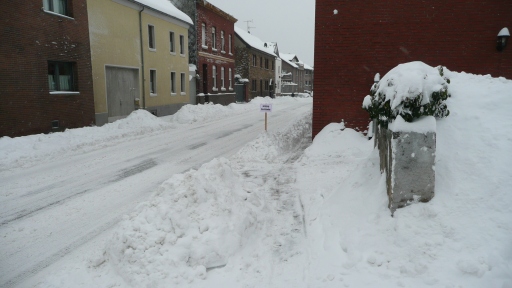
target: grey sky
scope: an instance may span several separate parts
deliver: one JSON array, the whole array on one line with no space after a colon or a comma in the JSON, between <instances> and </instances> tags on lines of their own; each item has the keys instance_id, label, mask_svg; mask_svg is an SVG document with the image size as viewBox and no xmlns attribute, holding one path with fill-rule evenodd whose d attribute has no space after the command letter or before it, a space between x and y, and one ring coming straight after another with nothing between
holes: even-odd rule
<instances>
[{"instance_id":1,"label":"grey sky","mask_svg":"<svg viewBox=\"0 0 512 288\"><path fill-rule=\"evenodd\" d=\"M206 0L239 20L235 25L240 28L247 29L246 20L254 20L250 25L257 28L251 28L251 33L266 42L277 42L281 52L297 54L300 60L311 66L314 66L314 29L315 7L315 0Z\"/></svg>"}]
</instances>

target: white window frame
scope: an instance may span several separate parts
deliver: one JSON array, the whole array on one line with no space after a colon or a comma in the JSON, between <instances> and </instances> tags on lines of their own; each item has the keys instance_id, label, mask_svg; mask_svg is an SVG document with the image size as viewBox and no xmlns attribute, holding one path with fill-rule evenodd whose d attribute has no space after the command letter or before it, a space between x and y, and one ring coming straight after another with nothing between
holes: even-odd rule
<instances>
[{"instance_id":1,"label":"white window frame","mask_svg":"<svg viewBox=\"0 0 512 288\"><path fill-rule=\"evenodd\" d=\"M154 51L156 50L156 46L155 31L155 26L151 24L148 24L148 44L149 50ZM154 47L151 47L152 46Z\"/></svg>"},{"instance_id":2,"label":"white window frame","mask_svg":"<svg viewBox=\"0 0 512 288\"><path fill-rule=\"evenodd\" d=\"M45 12L49 12L51 14L55 14L59 16L63 16L65 17L72 18L71 12L69 8L68 1L64 0L64 8L57 4L62 1L58 0L43 0L43 9ZM65 11L59 11L63 9Z\"/></svg>"},{"instance_id":3,"label":"white window frame","mask_svg":"<svg viewBox=\"0 0 512 288\"><path fill-rule=\"evenodd\" d=\"M225 43L224 32L222 29L221 34L221 52L224 53L225 53Z\"/></svg>"},{"instance_id":4,"label":"white window frame","mask_svg":"<svg viewBox=\"0 0 512 288\"><path fill-rule=\"evenodd\" d=\"M231 45L232 40L232 36L230 33L228 39L229 37L228 47L229 45L229 54L232 55L232 43Z\"/></svg>"},{"instance_id":5,"label":"white window frame","mask_svg":"<svg viewBox=\"0 0 512 288\"><path fill-rule=\"evenodd\" d=\"M206 35L206 24L204 23L202 23L202 46L203 48L207 48Z\"/></svg>"},{"instance_id":6,"label":"white window frame","mask_svg":"<svg viewBox=\"0 0 512 288\"><path fill-rule=\"evenodd\" d=\"M177 95L176 94L176 73L175 71L171 71L171 96Z\"/></svg>"},{"instance_id":7,"label":"white window frame","mask_svg":"<svg viewBox=\"0 0 512 288\"><path fill-rule=\"evenodd\" d=\"M183 56L185 55L185 37L184 35L180 35L180 55Z\"/></svg>"},{"instance_id":8,"label":"white window frame","mask_svg":"<svg viewBox=\"0 0 512 288\"><path fill-rule=\"evenodd\" d=\"M229 88L230 90L234 89L232 87L232 70L230 67L228 71L229 83Z\"/></svg>"},{"instance_id":9,"label":"white window frame","mask_svg":"<svg viewBox=\"0 0 512 288\"><path fill-rule=\"evenodd\" d=\"M186 84L186 80L185 82L186 77L185 73L181 73L180 82L181 95L186 95L186 88L185 90Z\"/></svg>"},{"instance_id":10,"label":"white window frame","mask_svg":"<svg viewBox=\"0 0 512 288\"><path fill-rule=\"evenodd\" d=\"M150 92L150 96L156 96L157 94L157 73L156 69L151 69L149 70L150 82L149 88Z\"/></svg>"},{"instance_id":11,"label":"white window frame","mask_svg":"<svg viewBox=\"0 0 512 288\"><path fill-rule=\"evenodd\" d=\"M216 76L217 70L215 65L213 65L212 68L213 85L214 92L215 91L217 91L217 85Z\"/></svg>"},{"instance_id":12,"label":"white window frame","mask_svg":"<svg viewBox=\"0 0 512 288\"><path fill-rule=\"evenodd\" d=\"M169 50L171 54L175 55L176 54L175 43L175 33L173 31L169 31L169 38L170 50Z\"/></svg>"},{"instance_id":13,"label":"white window frame","mask_svg":"<svg viewBox=\"0 0 512 288\"><path fill-rule=\"evenodd\" d=\"M216 27L213 27L212 25L212 49L213 51L217 51L216 46Z\"/></svg>"},{"instance_id":14,"label":"white window frame","mask_svg":"<svg viewBox=\"0 0 512 288\"><path fill-rule=\"evenodd\" d=\"M224 89L225 91L225 74L224 76L225 72L224 67L221 67L221 89Z\"/></svg>"}]
</instances>

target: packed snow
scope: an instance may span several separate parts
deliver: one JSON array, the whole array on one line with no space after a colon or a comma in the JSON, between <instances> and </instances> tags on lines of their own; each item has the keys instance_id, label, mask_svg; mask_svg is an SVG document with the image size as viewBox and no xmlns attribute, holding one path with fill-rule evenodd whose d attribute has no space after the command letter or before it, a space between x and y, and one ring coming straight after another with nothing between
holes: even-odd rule
<instances>
[{"instance_id":1,"label":"packed snow","mask_svg":"<svg viewBox=\"0 0 512 288\"><path fill-rule=\"evenodd\" d=\"M428 203L416 203L396 211L393 218L387 206L385 178L379 171L379 157L373 141L340 123L327 125L310 143L311 111L305 113L280 130L262 134L231 157L214 159L197 169L174 175L155 189L150 199L136 207L101 243L83 248L44 270L24 284L39 287L487 287L512 288L512 170L509 165L512 161L512 80L447 71L452 97L446 101L451 112L449 117L436 120L437 131L436 196ZM37 156L39 136L30 136L21 150L33 157ZM202 117L181 117L178 112L171 124L154 123L156 129L162 125L177 125L180 121L191 122ZM221 109L212 105L202 105L204 111L190 110L187 114L207 114L209 109ZM280 101L303 101L312 100L284 97ZM1 139L8 142L15 139Z\"/></svg>"}]
</instances>

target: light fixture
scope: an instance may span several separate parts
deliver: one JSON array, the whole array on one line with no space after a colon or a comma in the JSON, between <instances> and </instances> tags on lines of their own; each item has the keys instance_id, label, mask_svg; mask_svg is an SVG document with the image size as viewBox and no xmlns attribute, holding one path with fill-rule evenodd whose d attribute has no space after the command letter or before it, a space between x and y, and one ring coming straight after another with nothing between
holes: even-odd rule
<instances>
[{"instance_id":1,"label":"light fixture","mask_svg":"<svg viewBox=\"0 0 512 288\"><path fill-rule=\"evenodd\" d=\"M504 27L506 28L501 29L497 36L497 44L496 49L499 51L501 51L506 47L507 41L510 36L510 34L508 28Z\"/></svg>"}]
</instances>

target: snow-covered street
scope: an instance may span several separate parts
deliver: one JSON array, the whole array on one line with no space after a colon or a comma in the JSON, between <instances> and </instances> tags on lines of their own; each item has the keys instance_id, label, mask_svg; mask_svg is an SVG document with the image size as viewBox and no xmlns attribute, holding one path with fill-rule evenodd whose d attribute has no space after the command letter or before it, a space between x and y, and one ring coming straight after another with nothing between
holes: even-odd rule
<instances>
[{"instance_id":1,"label":"snow-covered street","mask_svg":"<svg viewBox=\"0 0 512 288\"><path fill-rule=\"evenodd\" d=\"M184 172L218 157L229 157L264 131L264 114L259 111L258 100L249 104L224 107L219 105L191 106L186 107L176 115L162 119L154 117L146 112L134 113L127 118L106 126L76 129L61 133L46 135L36 135L0 141L1 150L0 179L2 185L0 207L0 287L10 286L21 282L109 229L140 202L146 200L159 185L174 174ZM274 104L274 112L269 114L269 132L280 130L311 110L311 99L295 99L288 101L282 100L271 100Z\"/></svg>"}]
</instances>

